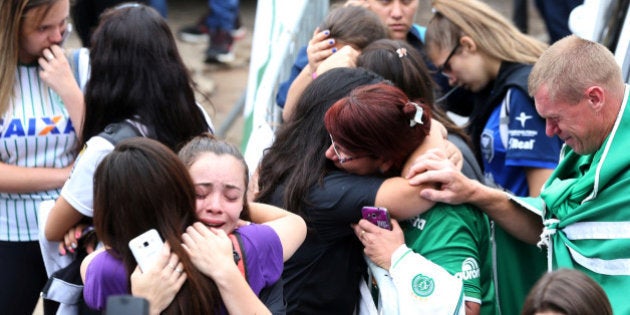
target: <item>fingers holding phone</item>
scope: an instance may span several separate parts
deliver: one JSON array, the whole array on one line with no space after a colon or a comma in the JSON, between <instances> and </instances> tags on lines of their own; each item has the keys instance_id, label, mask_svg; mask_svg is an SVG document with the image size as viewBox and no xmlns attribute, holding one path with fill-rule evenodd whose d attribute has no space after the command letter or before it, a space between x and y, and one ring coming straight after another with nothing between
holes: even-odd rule
<instances>
[{"instance_id":1,"label":"fingers holding phone","mask_svg":"<svg viewBox=\"0 0 630 315\"><path fill-rule=\"evenodd\" d=\"M136 261L142 272L148 271L158 260L164 243L156 229L151 229L129 241L128 245Z\"/></svg>"},{"instance_id":2,"label":"fingers holding phone","mask_svg":"<svg viewBox=\"0 0 630 315\"><path fill-rule=\"evenodd\" d=\"M400 245L404 244L404 235L398 223L394 220L390 219L391 231L385 228L381 228L365 219L361 219L358 224L354 226L355 235L357 236L364 246L364 253L375 263L382 268L389 270L391 263L391 257L394 252Z\"/></svg>"},{"instance_id":3,"label":"fingers holding phone","mask_svg":"<svg viewBox=\"0 0 630 315\"><path fill-rule=\"evenodd\" d=\"M362 217L367 220L381 228L391 230L392 226L390 222L390 217L389 213L387 209L382 207L368 206L364 206L362 209Z\"/></svg>"},{"instance_id":4,"label":"fingers holding phone","mask_svg":"<svg viewBox=\"0 0 630 315\"><path fill-rule=\"evenodd\" d=\"M170 304L185 281L187 277L183 270L183 266L176 254L170 251L170 247L168 243L164 243L159 254L153 266L143 272L138 266L131 275L131 291L134 296L142 297L148 300L154 313L159 313L166 308Z\"/></svg>"}]
</instances>

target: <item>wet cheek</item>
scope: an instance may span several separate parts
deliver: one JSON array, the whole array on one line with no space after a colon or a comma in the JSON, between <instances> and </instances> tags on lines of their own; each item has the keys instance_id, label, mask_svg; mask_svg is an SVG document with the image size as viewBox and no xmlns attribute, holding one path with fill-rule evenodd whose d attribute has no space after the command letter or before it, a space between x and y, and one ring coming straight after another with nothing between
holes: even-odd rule
<instances>
[{"instance_id":1,"label":"wet cheek","mask_svg":"<svg viewBox=\"0 0 630 315\"><path fill-rule=\"evenodd\" d=\"M204 205L205 205L203 200L197 200L196 203L196 215L199 217L204 211Z\"/></svg>"},{"instance_id":2,"label":"wet cheek","mask_svg":"<svg viewBox=\"0 0 630 315\"><path fill-rule=\"evenodd\" d=\"M226 224L226 225L233 226L235 227L237 223L240 218L241 213L243 209L241 205L240 207L236 208L238 207L231 208L228 212L228 218Z\"/></svg>"}]
</instances>

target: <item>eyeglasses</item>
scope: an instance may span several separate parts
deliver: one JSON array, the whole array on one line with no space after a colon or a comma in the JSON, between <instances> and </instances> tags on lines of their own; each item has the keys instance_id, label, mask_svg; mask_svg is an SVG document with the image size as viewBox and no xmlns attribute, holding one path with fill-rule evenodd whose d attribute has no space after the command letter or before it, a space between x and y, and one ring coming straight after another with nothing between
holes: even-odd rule
<instances>
[{"instance_id":1,"label":"eyeglasses","mask_svg":"<svg viewBox=\"0 0 630 315\"><path fill-rule=\"evenodd\" d=\"M353 157L345 156L345 157L341 155L334 140L333 141L332 135L329 135L330 137L333 149L338 159L341 164L357 159L364 157L365 156Z\"/></svg>"},{"instance_id":2,"label":"eyeglasses","mask_svg":"<svg viewBox=\"0 0 630 315\"><path fill-rule=\"evenodd\" d=\"M442 65L438 67L438 71L443 75L448 77L450 76L444 72L446 71L450 72L452 70L449 63L451 58L452 58L459 47L460 45L459 40L457 43L449 54L448 56Z\"/></svg>"}]
</instances>

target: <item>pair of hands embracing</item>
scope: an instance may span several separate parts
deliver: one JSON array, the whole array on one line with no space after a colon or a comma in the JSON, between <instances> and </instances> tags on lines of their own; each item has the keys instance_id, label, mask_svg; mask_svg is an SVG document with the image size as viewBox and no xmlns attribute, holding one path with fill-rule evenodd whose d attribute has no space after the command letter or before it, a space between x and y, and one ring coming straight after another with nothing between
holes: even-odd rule
<instances>
[{"instance_id":1,"label":"pair of hands embracing","mask_svg":"<svg viewBox=\"0 0 630 315\"><path fill-rule=\"evenodd\" d=\"M423 154L416 159L405 176L409 181L409 185L422 185L432 183L420 192L421 196L428 200L453 204L460 204L468 201L468 196L473 193L474 185L473 181L464 176L460 171L462 162L461 154L457 154L456 148L451 146L444 149L432 149ZM358 223L352 226L355 234L365 247L364 252L374 263L384 269L389 270L391 266L391 258L396 249L405 243L404 235L397 220L391 219L393 230L383 229L362 218Z\"/></svg>"}]
</instances>

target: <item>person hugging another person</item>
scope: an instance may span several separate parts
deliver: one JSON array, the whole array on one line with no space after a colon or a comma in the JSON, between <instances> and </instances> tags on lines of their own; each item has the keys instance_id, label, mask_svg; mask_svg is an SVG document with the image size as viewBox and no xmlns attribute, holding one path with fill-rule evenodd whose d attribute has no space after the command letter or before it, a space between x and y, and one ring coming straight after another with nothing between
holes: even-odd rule
<instances>
[{"instance_id":1,"label":"person hugging another person","mask_svg":"<svg viewBox=\"0 0 630 315\"><path fill-rule=\"evenodd\" d=\"M324 126L324 116L327 109L357 86L383 82L381 77L366 69L341 67L325 72L308 85L299 99L292 118L281 126L272 145L265 153L259 167L259 192L255 199L284 208L303 217L309 229L305 242L291 259L286 262L282 277L285 283L285 295L288 305L287 313L332 314L350 314L357 309L360 296L360 286L366 271L366 264L362 254L363 248L350 227L361 219L362 206L379 206L388 208L394 218L411 218L434 205L420 198L418 194L421 188L409 186L408 181L399 174L387 171L379 156L367 155L345 155L340 150L340 156L334 158L333 141ZM439 123L431 124L431 132L417 149L420 153L431 148L444 148L448 143L439 129ZM344 169L368 164L372 166L360 175L346 172L339 168L340 163L344 165Z\"/></svg>"},{"instance_id":2,"label":"person hugging another person","mask_svg":"<svg viewBox=\"0 0 630 315\"><path fill-rule=\"evenodd\" d=\"M45 239L52 242L60 242L59 251L62 255L74 252L82 230L93 215L92 200L93 173L101 159L115 148L112 138L117 138L118 130L127 130L124 137L141 136L156 139L175 151L193 137L211 130L211 122L202 107L196 103L192 80L179 54L175 40L165 20L153 8L137 3L127 3L107 10L102 16L98 27L94 33L90 52L91 76L85 91L85 118L80 138L82 150L70 176L65 183L58 199L48 215L45 226Z\"/></svg>"},{"instance_id":3,"label":"person hugging another person","mask_svg":"<svg viewBox=\"0 0 630 315\"><path fill-rule=\"evenodd\" d=\"M384 269L391 271L394 282L404 279L416 279L419 274L427 274L425 265L421 264L405 269L397 264L409 253L409 249L442 268L463 281L464 285L463 291L467 314L493 314L497 312L492 275L490 232L489 222L485 214L472 206L464 205L454 206L438 203L426 211L401 223L407 248L400 243L373 246L375 242L383 241L380 233L402 233L393 219L394 232L379 228L364 219L355 227L356 234L366 247L366 254L387 247L396 250L373 259ZM427 136L430 124L430 108L419 101L411 101L399 88L381 83L356 88L346 97L339 100L326 112L325 119L326 128L335 142L325 155L344 171L355 174L372 174L375 169L385 173L405 174L404 164ZM340 163L340 156L351 157L369 156L375 158L351 164ZM419 298L428 298L431 292L413 291L408 287L398 295L414 294ZM422 312L420 308L416 309L399 309L403 313ZM424 282L432 283L434 279L430 278Z\"/></svg>"},{"instance_id":4,"label":"person hugging another person","mask_svg":"<svg viewBox=\"0 0 630 315\"><path fill-rule=\"evenodd\" d=\"M257 296L265 288L273 286L278 280L282 271L282 262L290 257L303 240L306 232L303 220L297 216L271 206L260 205L250 208L246 200L248 171L243 158L235 147L207 136L199 136L183 148L181 154L189 168L167 147L154 140L140 137L124 140L101 162L94 175L95 231L105 247L90 254L83 262L81 269L85 284L84 297L89 307L103 309L109 296L130 293L145 298L150 302L151 314L225 314L272 313ZM165 242L162 252L153 266L146 270L140 270L128 245L130 240L150 229L156 229ZM233 252L233 244L228 234L239 233L242 254L247 272L247 279L238 269ZM259 221L270 221L265 224L248 224L239 220L250 218ZM130 189L119 183L135 182L136 189Z\"/></svg>"},{"instance_id":5,"label":"person hugging another person","mask_svg":"<svg viewBox=\"0 0 630 315\"><path fill-rule=\"evenodd\" d=\"M68 266L78 273L77 267L70 264L75 258L87 254L82 249L77 250L84 231L88 231L94 213L92 195L93 173L103 157L114 149L115 144L123 138L138 136L147 137L160 141L174 151L193 137L211 130L211 122L203 109L196 101L191 77L178 51L174 37L168 25L158 12L146 5L130 2L111 8L102 14L97 28L94 32L90 52L90 77L85 90L85 118L82 123L79 146L82 150L58 197L49 212L40 211L40 224L46 228L40 229L40 245L50 273ZM78 302L64 299L61 308ZM54 292L45 293L44 298L54 298ZM80 291L73 296L80 299Z\"/></svg>"},{"instance_id":6,"label":"person hugging another person","mask_svg":"<svg viewBox=\"0 0 630 315\"><path fill-rule=\"evenodd\" d=\"M441 107L435 104L434 92L435 86L419 52L406 42L398 40L380 39L368 45L357 58L356 66L365 68L375 72L393 83L404 92L410 99L419 100L431 108L432 118L436 120L446 128L448 140L452 143L462 152L463 160L462 173L473 179L484 182L484 176L473 152L470 138L462 127L457 126L447 115Z\"/></svg>"}]
</instances>

